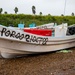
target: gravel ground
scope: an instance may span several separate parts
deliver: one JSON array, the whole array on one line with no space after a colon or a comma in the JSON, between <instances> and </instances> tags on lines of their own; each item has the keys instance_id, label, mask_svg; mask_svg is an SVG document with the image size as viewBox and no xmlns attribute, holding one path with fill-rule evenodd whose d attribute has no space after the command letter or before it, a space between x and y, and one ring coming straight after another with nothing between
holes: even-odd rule
<instances>
[{"instance_id":1,"label":"gravel ground","mask_svg":"<svg viewBox=\"0 0 75 75\"><path fill-rule=\"evenodd\" d=\"M9 59L0 59L0 75L75 75L75 48L73 48L69 50L72 50L72 52L66 53L61 53L63 52L59 53L59 52L48 53L36 55L31 55L19 58Z\"/></svg>"}]
</instances>

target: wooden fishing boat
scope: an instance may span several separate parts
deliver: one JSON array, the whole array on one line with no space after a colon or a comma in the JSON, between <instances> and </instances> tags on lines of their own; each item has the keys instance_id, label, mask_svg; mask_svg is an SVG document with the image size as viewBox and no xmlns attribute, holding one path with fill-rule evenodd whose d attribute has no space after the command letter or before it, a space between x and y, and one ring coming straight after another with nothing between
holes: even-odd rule
<instances>
[{"instance_id":1,"label":"wooden fishing boat","mask_svg":"<svg viewBox=\"0 0 75 75\"><path fill-rule=\"evenodd\" d=\"M71 27L73 28L72 31L73 29L73 34L65 34L67 33L67 29L69 33L70 31L67 26L61 25L62 26L58 26L54 27L54 31L46 29L27 29L17 30L13 28L9 28L4 26L0 26L0 53L3 58L11 58L24 55L29 54L35 54L39 53L48 52L54 51L67 48L75 47L75 33L74 29L75 27Z\"/></svg>"}]
</instances>

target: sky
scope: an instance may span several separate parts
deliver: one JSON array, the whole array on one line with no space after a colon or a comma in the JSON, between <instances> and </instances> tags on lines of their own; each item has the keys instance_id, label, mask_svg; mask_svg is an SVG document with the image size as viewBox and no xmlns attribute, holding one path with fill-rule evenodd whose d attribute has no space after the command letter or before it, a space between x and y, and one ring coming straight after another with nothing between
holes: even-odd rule
<instances>
[{"instance_id":1,"label":"sky","mask_svg":"<svg viewBox=\"0 0 75 75\"><path fill-rule=\"evenodd\" d=\"M19 11L18 14L32 14L32 6L35 6L36 8L36 13L38 16L41 11L43 15L49 15L47 14L56 15L61 15L62 14L67 15L71 15L72 12L75 13L75 0L4 0L0 0L0 8L3 8L3 14L6 10L9 14L11 13L12 14L16 13L14 11L15 6L16 8L17 6ZM66 1L66 5L65 6L65 1Z\"/></svg>"}]
</instances>

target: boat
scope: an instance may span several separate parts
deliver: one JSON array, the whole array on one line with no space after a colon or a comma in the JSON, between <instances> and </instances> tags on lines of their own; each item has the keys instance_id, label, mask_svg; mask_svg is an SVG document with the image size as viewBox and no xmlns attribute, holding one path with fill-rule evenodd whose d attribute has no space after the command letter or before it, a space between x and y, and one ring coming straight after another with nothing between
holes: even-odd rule
<instances>
[{"instance_id":1,"label":"boat","mask_svg":"<svg viewBox=\"0 0 75 75\"><path fill-rule=\"evenodd\" d=\"M54 31L50 29L51 30L45 29L25 29L19 30L12 28L11 28L4 26L0 25L0 53L1 57L6 58L13 58L18 57L23 55L34 54L42 53L46 52L50 52L59 50L68 48L75 47L75 26L71 27L66 26L68 25L63 24L59 26L55 26L54 29Z\"/></svg>"},{"instance_id":2,"label":"boat","mask_svg":"<svg viewBox=\"0 0 75 75\"><path fill-rule=\"evenodd\" d=\"M45 24L38 26L37 26L34 28L41 29L49 29L55 27L53 26L57 24L55 23L56 24L52 23L47 23L49 24Z\"/></svg>"},{"instance_id":3,"label":"boat","mask_svg":"<svg viewBox=\"0 0 75 75\"><path fill-rule=\"evenodd\" d=\"M37 26L35 26L32 22L32 25L31 23L29 27L24 27L24 24L18 24L18 27L15 27L9 26L9 28L13 28L18 30L25 29L48 29L53 28L55 24L54 23L50 23Z\"/></svg>"}]
</instances>

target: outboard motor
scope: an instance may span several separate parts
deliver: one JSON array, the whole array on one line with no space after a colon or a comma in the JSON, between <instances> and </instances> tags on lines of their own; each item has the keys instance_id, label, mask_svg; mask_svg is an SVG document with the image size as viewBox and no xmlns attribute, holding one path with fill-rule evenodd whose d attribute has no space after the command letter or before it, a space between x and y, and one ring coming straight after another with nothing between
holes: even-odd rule
<instances>
[{"instance_id":1,"label":"outboard motor","mask_svg":"<svg viewBox=\"0 0 75 75\"><path fill-rule=\"evenodd\" d=\"M73 26L69 26L67 31L67 35L74 35L75 33L75 25L71 25Z\"/></svg>"}]
</instances>

